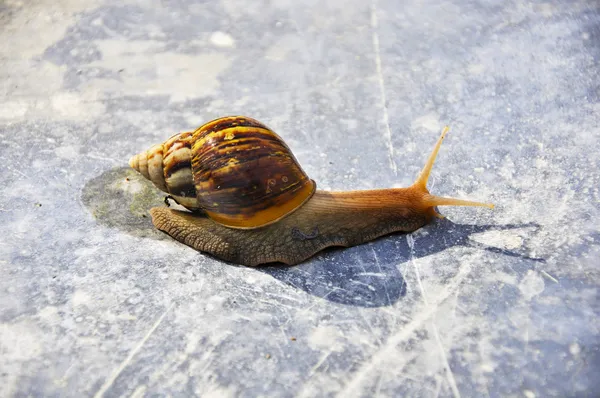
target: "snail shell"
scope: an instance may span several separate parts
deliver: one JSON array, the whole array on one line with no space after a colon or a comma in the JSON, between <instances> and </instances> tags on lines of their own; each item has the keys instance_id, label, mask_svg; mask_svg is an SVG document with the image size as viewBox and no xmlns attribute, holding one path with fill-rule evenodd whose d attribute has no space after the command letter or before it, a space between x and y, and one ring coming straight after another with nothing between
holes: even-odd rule
<instances>
[{"instance_id":1,"label":"snail shell","mask_svg":"<svg viewBox=\"0 0 600 398\"><path fill-rule=\"evenodd\" d=\"M316 185L304 172L289 148L277 134L263 124L253 119L240 116L231 116L217 119L205 124L193 132L185 132L173 136L162 144L157 145L131 158L130 165L155 184L157 188L172 195L180 204L193 211L203 211L216 222L232 228L249 229L260 227L273 223L302 206L315 193Z\"/></svg>"}]
</instances>

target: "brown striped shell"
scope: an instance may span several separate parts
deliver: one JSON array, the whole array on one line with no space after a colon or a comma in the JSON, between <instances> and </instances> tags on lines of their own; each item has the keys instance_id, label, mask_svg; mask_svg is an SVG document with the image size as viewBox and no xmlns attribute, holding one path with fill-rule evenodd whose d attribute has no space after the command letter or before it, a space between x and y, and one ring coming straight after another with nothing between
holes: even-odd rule
<instances>
[{"instance_id":1,"label":"brown striped shell","mask_svg":"<svg viewBox=\"0 0 600 398\"><path fill-rule=\"evenodd\" d=\"M215 221L232 228L249 229L268 225L286 216L304 204L315 193L316 185L304 172L288 147L278 135L261 123L251 118L240 116L233 116L216 119L203 125L193 132L181 133L131 158L130 166L154 183L159 189L172 195L180 204L193 211L204 211Z\"/></svg>"}]
</instances>

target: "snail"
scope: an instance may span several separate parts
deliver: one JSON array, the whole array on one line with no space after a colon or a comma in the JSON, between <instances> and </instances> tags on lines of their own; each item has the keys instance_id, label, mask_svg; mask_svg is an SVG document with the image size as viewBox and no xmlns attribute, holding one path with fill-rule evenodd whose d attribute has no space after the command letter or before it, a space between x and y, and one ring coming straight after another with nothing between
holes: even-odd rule
<instances>
[{"instance_id":1,"label":"snail","mask_svg":"<svg viewBox=\"0 0 600 398\"><path fill-rule=\"evenodd\" d=\"M436 206L445 205L494 207L489 204L431 195L426 187L430 172L448 128L444 129L418 178L410 187L337 192L317 190L316 183L307 176L286 144L275 132L256 120L242 116L229 116L210 121L192 132L181 133L131 158L128 164L190 211L180 211L164 207L155 207L150 210L154 226L182 243L226 261L251 266L269 263L297 264L330 246L348 247L358 245L393 232L411 232L427 224L435 217L444 217L435 211Z\"/></svg>"}]
</instances>

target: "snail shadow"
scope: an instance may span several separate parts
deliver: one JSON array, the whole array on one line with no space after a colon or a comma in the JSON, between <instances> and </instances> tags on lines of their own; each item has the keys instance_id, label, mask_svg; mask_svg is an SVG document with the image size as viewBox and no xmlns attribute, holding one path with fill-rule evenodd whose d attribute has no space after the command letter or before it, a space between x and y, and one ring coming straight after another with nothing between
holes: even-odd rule
<instances>
[{"instance_id":1,"label":"snail shadow","mask_svg":"<svg viewBox=\"0 0 600 398\"><path fill-rule=\"evenodd\" d=\"M472 239L473 235L486 232L513 230L524 228L540 229L539 224L478 225L458 224L446 219L442 219L425 226L427 233L418 237L411 250L408 240L400 234L388 236L366 244L351 248L333 248L326 250L304 263L291 267L271 266L258 268L262 271L283 282L310 294L330 301L347 305L365 307L379 307L392 305L406 295L407 288L403 273L408 272L406 265L411 258L419 258L434 254L456 246L475 248L528 261L545 262L544 259L532 257L525 254L496 247L487 246Z\"/></svg>"},{"instance_id":2,"label":"snail shadow","mask_svg":"<svg viewBox=\"0 0 600 398\"><path fill-rule=\"evenodd\" d=\"M416 241L411 250L406 238L399 233L365 244L350 248L330 248L303 263L293 266L272 265L256 268L257 272L263 272L297 289L301 289L309 294L332 302L361 307L379 307L392 305L406 295L407 288L403 273L410 258L418 258L437 253L455 246L473 247L492 252L525 260L540 262L545 260L531 257L524 254L481 244L471 238L475 234L491 231L501 231L524 228L540 228L537 224L479 225L456 224L447 219L442 219L425 226L427 234L412 235ZM151 207L164 206L165 194L155 189L151 183L128 166L109 170L87 182L81 194L82 202L100 225L121 230L131 235L158 240L173 240L169 236L157 230L152 224L148 212ZM203 252L201 255L219 260Z\"/></svg>"}]
</instances>

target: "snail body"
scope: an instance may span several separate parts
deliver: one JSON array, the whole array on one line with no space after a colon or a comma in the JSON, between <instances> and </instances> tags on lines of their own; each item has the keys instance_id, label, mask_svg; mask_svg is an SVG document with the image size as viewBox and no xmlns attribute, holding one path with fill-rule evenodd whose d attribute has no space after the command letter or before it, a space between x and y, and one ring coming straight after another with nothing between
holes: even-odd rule
<instances>
[{"instance_id":1,"label":"snail body","mask_svg":"<svg viewBox=\"0 0 600 398\"><path fill-rule=\"evenodd\" d=\"M427 179L448 128L444 130L416 182L407 188L399 188L336 192L316 190L316 184L305 173L283 140L265 125L253 119L241 116L232 116L214 120L191 132L181 133L131 158L130 165L191 212L186 212L160 207L150 209L154 226L187 245L227 261L250 266L276 262L292 265L301 262L330 246L355 246L393 232L411 232L427 224L436 216L441 217L434 209L440 205L478 206L494 207L489 204L435 196L430 194L426 187Z\"/></svg>"}]
</instances>

